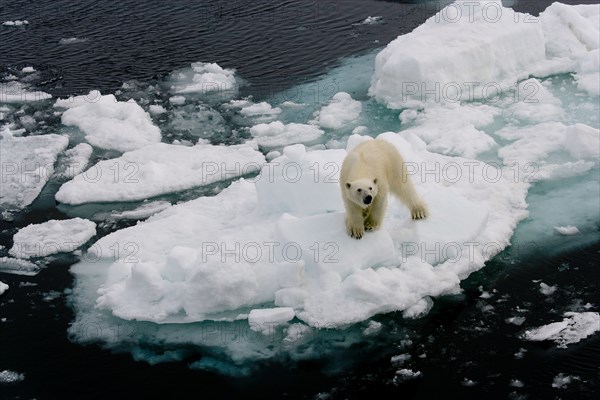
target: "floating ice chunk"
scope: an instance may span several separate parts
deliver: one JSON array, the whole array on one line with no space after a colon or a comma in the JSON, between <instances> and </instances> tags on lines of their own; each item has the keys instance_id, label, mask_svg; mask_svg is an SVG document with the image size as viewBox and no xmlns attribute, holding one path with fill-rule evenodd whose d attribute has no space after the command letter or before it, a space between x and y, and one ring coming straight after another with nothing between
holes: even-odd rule
<instances>
[{"instance_id":1,"label":"floating ice chunk","mask_svg":"<svg viewBox=\"0 0 600 400\"><path fill-rule=\"evenodd\" d=\"M174 105L181 105L185 104L186 100L184 96L173 96L169 98L169 102Z\"/></svg>"},{"instance_id":2,"label":"floating ice chunk","mask_svg":"<svg viewBox=\"0 0 600 400\"><path fill-rule=\"evenodd\" d=\"M554 231L559 234L564 236L568 236L575 235L580 233L579 229L577 227L568 225L569 226L556 226L554 227Z\"/></svg>"},{"instance_id":3,"label":"floating ice chunk","mask_svg":"<svg viewBox=\"0 0 600 400\"><path fill-rule=\"evenodd\" d=\"M67 137L53 134L36 136L20 137L14 137L9 130L4 130L0 135L0 158L2 162L2 189L0 193L0 208L19 210L31 204L37 197L54 172L54 165L59 154L66 149L69 141Z\"/></svg>"},{"instance_id":4,"label":"floating ice chunk","mask_svg":"<svg viewBox=\"0 0 600 400\"><path fill-rule=\"evenodd\" d=\"M15 20L13 21L6 21L1 24L4 26L21 26L28 25L30 21L26 20Z\"/></svg>"},{"instance_id":5,"label":"floating ice chunk","mask_svg":"<svg viewBox=\"0 0 600 400\"><path fill-rule=\"evenodd\" d=\"M9 82L7 83L0 83L0 103L24 103L41 101L53 98L50 94L40 91L29 91L27 86L16 82Z\"/></svg>"},{"instance_id":6,"label":"floating ice chunk","mask_svg":"<svg viewBox=\"0 0 600 400\"><path fill-rule=\"evenodd\" d=\"M236 85L235 74L235 70L231 69L224 69L216 63L207 63L197 62L191 64L191 73L183 71L173 73L172 77L174 81L171 89L176 93L203 93L225 91L231 91Z\"/></svg>"},{"instance_id":7,"label":"floating ice chunk","mask_svg":"<svg viewBox=\"0 0 600 400\"><path fill-rule=\"evenodd\" d=\"M545 295L548 296L549 296L555 293L558 288L556 285L550 286L542 282L540 284L540 292Z\"/></svg>"},{"instance_id":8,"label":"floating ice chunk","mask_svg":"<svg viewBox=\"0 0 600 400\"><path fill-rule=\"evenodd\" d=\"M214 197L204 197L171 207L134 226L115 232L101 239L90 248L90 254L102 259L94 264L86 260L71 269L78 280L78 313L102 312L104 318L111 314L120 318L152 321L166 325L157 328L157 334L168 342L169 324L208 320L229 321L246 318L246 311L263 305L293 308L297 318L312 327L343 327L366 320L377 314L408 309L421 310L430 302L424 298L459 292L460 280L484 266L485 262L507 246L517 223L527 215L525 197L528 186L503 175L491 183L484 172L491 166L473 160L452 180L442 182L415 174L415 187L428 200L432 219L452 225L447 231L421 221L411 221L407 207L392 199L381 230L367 233L360 241L350 239L344 229L339 183L336 178L346 152L342 150L307 151L303 145L285 147L282 157L273 160L252 183L242 178ZM387 133L380 136L395 145L407 160L439 166L441 170L464 160L428 152L418 136L407 134ZM458 244L445 247L450 257L441 257L435 267L427 261L427 252L403 253L404 238L414 236L419 240ZM116 262L113 258L115 244L133 244L134 253L124 252ZM348 139L348 149L360 142L371 138L354 136ZM373 248L365 250L369 239L379 238ZM436 243L427 243L420 249L436 249ZM343 262L326 263L326 257ZM305 197L294 199L299 193L306 193Z\"/></svg>"},{"instance_id":9,"label":"floating ice chunk","mask_svg":"<svg viewBox=\"0 0 600 400\"><path fill-rule=\"evenodd\" d=\"M497 2L456 2L449 5L408 34L399 36L377 55L369 94L390 108L398 109L428 101L439 102L443 100L457 101L497 95L498 91L509 87L519 80L528 77L530 66L545 60L545 42L541 24L531 23L529 15L517 13ZM496 12L493 17L487 12L492 9Z\"/></svg>"},{"instance_id":10,"label":"floating ice chunk","mask_svg":"<svg viewBox=\"0 0 600 400\"><path fill-rule=\"evenodd\" d=\"M61 45L65 45L78 43L87 42L88 39L86 38L82 38L72 37L70 38L62 38L59 40L59 44Z\"/></svg>"},{"instance_id":11,"label":"floating ice chunk","mask_svg":"<svg viewBox=\"0 0 600 400\"><path fill-rule=\"evenodd\" d=\"M153 115L158 115L166 113L167 111L163 106L159 105L154 105L154 104L149 106L149 112Z\"/></svg>"},{"instance_id":12,"label":"floating ice chunk","mask_svg":"<svg viewBox=\"0 0 600 400\"><path fill-rule=\"evenodd\" d=\"M0 271L4 273L9 273L17 275L24 275L31 276L35 275L39 272L40 268L35 264L29 261L10 257L0 257Z\"/></svg>"},{"instance_id":13,"label":"floating ice chunk","mask_svg":"<svg viewBox=\"0 0 600 400\"><path fill-rule=\"evenodd\" d=\"M555 342L559 348L566 348L568 344L576 343L600 330L600 314L596 312L584 312L580 313L574 312L565 312L563 321L553 323L530 330L527 330L522 336L523 339L533 341L540 341L551 340Z\"/></svg>"},{"instance_id":14,"label":"floating ice chunk","mask_svg":"<svg viewBox=\"0 0 600 400\"><path fill-rule=\"evenodd\" d=\"M0 282L0 295L1 295L6 291L9 289L9 285L6 284L1 281Z\"/></svg>"},{"instance_id":15,"label":"floating ice chunk","mask_svg":"<svg viewBox=\"0 0 600 400\"><path fill-rule=\"evenodd\" d=\"M275 326L283 324L293 319L295 315L293 308L287 307L278 307L280 308L258 309L254 309L249 312L248 317L248 321L250 325L250 329L267 334L272 334L272 330Z\"/></svg>"},{"instance_id":16,"label":"floating ice chunk","mask_svg":"<svg viewBox=\"0 0 600 400\"><path fill-rule=\"evenodd\" d=\"M67 99L56 100L55 107L68 108L62 115L62 124L76 126L84 132L86 139L91 145L105 149L112 149L123 152L140 148L161 141L160 129L154 125L150 117L135 101L119 102L112 94L102 96L99 91L91 91L88 95L71 97Z\"/></svg>"},{"instance_id":17,"label":"floating ice chunk","mask_svg":"<svg viewBox=\"0 0 600 400\"><path fill-rule=\"evenodd\" d=\"M217 146L206 144L199 144L191 147L159 143L125 153L119 158L101 161L70 181L62 185L56 195L57 201L68 204L80 204L88 202L106 202L143 200L166 193L170 193L205 185L222 180L233 178L259 170L265 162L264 156L255 149L255 144L251 143L232 146Z\"/></svg>"},{"instance_id":18,"label":"floating ice chunk","mask_svg":"<svg viewBox=\"0 0 600 400\"><path fill-rule=\"evenodd\" d=\"M4 370L0 372L0 384L10 384L20 382L24 380L25 379L25 375L24 374L9 370Z\"/></svg>"},{"instance_id":19,"label":"floating ice chunk","mask_svg":"<svg viewBox=\"0 0 600 400\"><path fill-rule=\"evenodd\" d=\"M31 224L19 230L13 237L13 247L9 250L9 254L15 257L20 258L42 257L61 252L72 252L92 238L96 233L96 224L91 221L79 218L74 218L67 220L52 220L39 224Z\"/></svg>"},{"instance_id":20,"label":"floating ice chunk","mask_svg":"<svg viewBox=\"0 0 600 400\"><path fill-rule=\"evenodd\" d=\"M422 375L421 371L415 371L411 369L406 369L404 368L397 371L396 372L393 381L397 384L408 380L415 379L422 376Z\"/></svg>"},{"instance_id":21,"label":"floating ice chunk","mask_svg":"<svg viewBox=\"0 0 600 400\"><path fill-rule=\"evenodd\" d=\"M403 317L408 318L417 318L421 317L425 315L430 311L433 306L433 300L428 296L421 299L414 304L403 311Z\"/></svg>"},{"instance_id":22,"label":"floating ice chunk","mask_svg":"<svg viewBox=\"0 0 600 400\"><path fill-rule=\"evenodd\" d=\"M57 172L57 176L70 179L83 172L89 163L93 150L92 146L86 143L80 143L73 148L65 151L65 156L59 172Z\"/></svg>"},{"instance_id":23,"label":"floating ice chunk","mask_svg":"<svg viewBox=\"0 0 600 400\"><path fill-rule=\"evenodd\" d=\"M562 389L564 388L575 380L580 380L579 376L572 375L568 375L561 372L556 376L554 378L552 383L552 387L555 388Z\"/></svg>"},{"instance_id":24,"label":"floating ice chunk","mask_svg":"<svg viewBox=\"0 0 600 400\"><path fill-rule=\"evenodd\" d=\"M250 133L257 141L259 145L267 148L280 147L292 144L308 143L314 141L322 136L324 132L316 126L296 123L283 124L281 121L273 121L275 122L257 124L250 128Z\"/></svg>"},{"instance_id":25,"label":"floating ice chunk","mask_svg":"<svg viewBox=\"0 0 600 400\"><path fill-rule=\"evenodd\" d=\"M379 322L372 320L370 320L367 326L363 331L363 335L367 336L371 336L376 334L381 331L383 325Z\"/></svg>"},{"instance_id":26,"label":"floating ice chunk","mask_svg":"<svg viewBox=\"0 0 600 400\"><path fill-rule=\"evenodd\" d=\"M347 92L339 92L333 96L328 105L325 106L320 110L316 121L320 127L331 129L339 129L346 125L349 122L358 118L362 109L362 104L358 101L354 100Z\"/></svg>"},{"instance_id":27,"label":"floating ice chunk","mask_svg":"<svg viewBox=\"0 0 600 400\"><path fill-rule=\"evenodd\" d=\"M36 71L34 67L28 66L30 67L24 67L22 70L23 73L32 73Z\"/></svg>"},{"instance_id":28,"label":"floating ice chunk","mask_svg":"<svg viewBox=\"0 0 600 400\"><path fill-rule=\"evenodd\" d=\"M509 381L509 386L512 387L514 387L521 388L525 386L523 382L521 380L515 379L511 379L510 383Z\"/></svg>"},{"instance_id":29,"label":"floating ice chunk","mask_svg":"<svg viewBox=\"0 0 600 400\"><path fill-rule=\"evenodd\" d=\"M381 16L368 16L368 17L360 23L363 25L370 25L380 23L383 19L383 17Z\"/></svg>"},{"instance_id":30,"label":"floating ice chunk","mask_svg":"<svg viewBox=\"0 0 600 400\"><path fill-rule=\"evenodd\" d=\"M243 115L247 117L255 117L259 116L266 117L274 117L281 113L281 108L277 107L273 107L267 102L263 101L263 102L246 106L241 109L240 112Z\"/></svg>"},{"instance_id":31,"label":"floating ice chunk","mask_svg":"<svg viewBox=\"0 0 600 400\"><path fill-rule=\"evenodd\" d=\"M167 201L152 201L144 204L132 210L125 211L119 212L114 212L109 215L110 219L121 220L121 219L140 220L145 219L170 207L171 203Z\"/></svg>"}]
</instances>

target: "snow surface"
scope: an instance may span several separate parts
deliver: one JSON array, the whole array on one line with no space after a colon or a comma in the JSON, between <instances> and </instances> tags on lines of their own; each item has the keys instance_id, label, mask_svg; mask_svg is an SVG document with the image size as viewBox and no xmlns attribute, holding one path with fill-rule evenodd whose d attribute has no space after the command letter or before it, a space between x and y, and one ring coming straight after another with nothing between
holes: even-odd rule
<instances>
[{"instance_id":1,"label":"snow surface","mask_svg":"<svg viewBox=\"0 0 600 400\"><path fill-rule=\"evenodd\" d=\"M453 184L447 186L417 176L413 179L419 191L423 192L431 211L431 219L416 222L411 220L407 209L399 203L392 203L382 229L367 235L359 242L347 236L343 222L343 208L337 181L340 163L345 154L345 150L322 150L306 152L302 145L285 148L283 155L264 166L259 176L250 181L240 180L214 197L198 199L172 207L135 226L115 232L99 240L89 251L99 257L112 255L111 247L116 243L136 243L135 260L113 262L100 288L97 306L125 319L147 320L161 323L201 321L219 318L237 319L243 308L269 302L279 307L292 307L299 319L312 326L343 326L364 320L378 313L408 309L416 304L422 309L424 297L458 292L460 280L483 266L485 261L507 246L517 222L527 216L525 200L527 185L507 178L494 183L486 182L481 171L490 166L476 161L471 178L465 173ZM423 160L444 165L456 161L449 157L428 152L417 137L388 133L380 136L394 144L410 160ZM286 185L306 194L308 201L293 203L294 194L285 190ZM315 180L316 164L337 167ZM294 165L295 172L286 171L283 179L277 179L276 167L285 172L288 164ZM349 141L349 146L370 138L354 136ZM84 263L81 268L95 267Z\"/></svg>"},{"instance_id":2,"label":"snow surface","mask_svg":"<svg viewBox=\"0 0 600 400\"><path fill-rule=\"evenodd\" d=\"M275 122L257 124L250 128L250 132L260 146L268 148L281 147L291 144L298 143L308 143L320 138L325 132L313 125L294 123L285 124L280 121L273 121Z\"/></svg>"},{"instance_id":3,"label":"snow surface","mask_svg":"<svg viewBox=\"0 0 600 400\"><path fill-rule=\"evenodd\" d=\"M6 129L0 132L0 158L2 162L2 189L0 193L0 208L12 210L19 210L31 204L37 197L54 172L54 166L59 154L67 148L69 140L66 136L51 134L39 136L15 137L10 130Z\"/></svg>"},{"instance_id":4,"label":"snow surface","mask_svg":"<svg viewBox=\"0 0 600 400\"><path fill-rule=\"evenodd\" d=\"M163 194L176 192L251 173L260 169L265 161L264 156L255 149L255 144L250 142L245 144L232 146L217 146L206 144L199 144L192 147L159 143L125 153L120 157L113 159L100 161L85 172L74 177L74 179L62 185L56 195L58 202L72 205L90 202L110 202L143 200Z\"/></svg>"},{"instance_id":5,"label":"snow surface","mask_svg":"<svg viewBox=\"0 0 600 400\"><path fill-rule=\"evenodd\" d=\"M362 109L362 104L358 101L354 100L347 92L339 92L333 96L328 105L325 106L320 110L316 121L320 127L331 129L339 129L349 122L358 118Z\"/></svg>"},{"instance_id":6,"label":"snow surface","mask_svg":"<svg viewBox=\"0 0 600 400\"><path fill-rule=\"evenodd\" d=\"M232 90L236 85L235 74L235 70L223 68L215 63L206 63L199 62L191 64L191 71L181 71L172 75L173 83L171 88L173 92L182 94L185 93L202 93L226 91Z\"/></svg>"},{"instance_id":7,"label":"snow surface","mask_svg":"<svg viewBox=\"0 0 600 400\"><path fill-rule=\"evenodd\" d=\"M93 152L93 147L86 143L80 143L72 148L65 151L63 161L60 167L61 171L56 173L59 177L64 178L71 179L85 170L88 165Z\"/></svg>"},{"instance_id":8,"label":"snow surface","mask_svg":"<svg viewBox=\"0 0 600 400\"><path fill-rule=\"evenodd\" d=\"M482 1L478 2L457 2L447 7L408 34L400 36L389 44L377 56L369 94L389 107L398 109L428 101L439 102L441 97L448 99L476 99L488 96L499 90L505 90L519 80L527 77L532 66L545 60L545 40L541 24L528 22L528 15L514 12L511 8L502 7L501 1L492 2ZM487 13L491 5L494 10Z\"/></svg>"},{"instance_id":9,"label":"snow surface","mask_svg":"<svg viewBox=\"0 0 600 400\"><path fill-rule=\"evenodd\" d=\"M18 275L24 275L31 276L35 275L39 272L40 268L35 264L31 262L26 260L9 257L0 257L0 272L13 274Z\"/></svg>"},{"instance_id":10,"label":"snow surface","mask_svg":"<svg viewBox=\"0 0 600 400\"><path fill-rule=\"evenodd\" d=\"M40 91L31 91L26 87L28 86L13 82L7 83L0 83L0 103L26 103L46 100L52 98L50 94Z\"/></svg>"},{"instance_id":11,"label":"snow surface","mask_svg":"<svg viewBox=\"0 0 600 400\"><path fill-rule=\"evenodd\" d=\"M599 331L600 331L600 314L596 312L584 312L580 313L574 312L565 312L563 321L553 323L530 330L525 331L522 337L526 340L535 341L540 341L551 340L555 342L559 348L566 348L569 344L576 343Z\"/></svg>"},{"instance_id":12,"label":"snow surface","mask_svg":"<svg viewBox=\"0 0 600 400\"><path fill-rule=\"evenodd\" d=\"M42 257L61 252L72 252L96 235L96 224L91 221L79 218L64 220L52 220L39 224L31 224L19 230L13 237L13 247L9 250L9 254L15 257L20 258Z\"/></svg>"},{"instance_id":13,"label":"snow surface","mask_svg":"<svg viewBox=\"0 0 600 400\"><path fill-rule=\"evenodd\" d=\"M135 101L119 102L113 94L103 95L98 91L92 91L87 95L78 96L56 100L55 107L68 109L62 114L62 124L76 126L84 132L86 140L92 145L104 149L111 149L123 152L137 149L161 141L161 134L159 128L154 125L150 117Z\"/></svg>"}]
</instances>

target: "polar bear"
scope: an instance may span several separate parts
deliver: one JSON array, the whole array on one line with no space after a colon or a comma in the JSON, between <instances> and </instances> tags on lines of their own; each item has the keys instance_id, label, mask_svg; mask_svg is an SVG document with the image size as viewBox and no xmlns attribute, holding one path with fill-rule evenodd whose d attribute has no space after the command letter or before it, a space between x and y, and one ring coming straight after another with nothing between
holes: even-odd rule
<instances>
[{"instance_id":1,"label":"polar bear","mask_svg":"<svg viewBox=\"0 0 600 400\"><path fill-rule=\"evenodd\" d=\"M360 144L347 154L343 162L340 174L340 185L346 213L345 222L347 231L350 236L357 239L361 239L365 231L377 230L384 219L389 191L400 200L411 210L412 219L426 218L428 213L426 205L419 197L405 168L403 159L397 150L392 144L381 139L367 140Z\"/></svg>"}]
</instances>

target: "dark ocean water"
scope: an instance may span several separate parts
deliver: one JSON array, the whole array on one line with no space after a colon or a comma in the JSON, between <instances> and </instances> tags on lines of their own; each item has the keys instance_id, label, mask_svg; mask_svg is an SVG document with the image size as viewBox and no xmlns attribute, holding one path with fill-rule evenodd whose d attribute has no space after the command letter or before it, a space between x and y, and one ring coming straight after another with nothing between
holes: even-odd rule
<instances>
[{"instance_id":1,"label":"dark ocean water","mask_svg":"<svg viewBox=\"0 0 600 400\"><path fill-rule=\"evenodd\" d=\"M0 300L0 371L7 369L24 374L23 382L0 384L0 399L103 399L190 398L303 399L309 398L352 399L375 398L406 399L600 399L600 335L562 349L547 343L526 342L518 338L524 327L505 322L508 317L524 316L531 327L561 320L563 311L585 310L584 305L600 306L600 243L595 243L555 256L537 253L518 259L500 256L463 282L464 295L438 299L428 317L408 321L393 313L378 319L392 328L381 337L339 353L336 359L319 359L292 364L264 363L253 376L241 378L224 377L214 373L190 370L184 361L152 365L134 360L130 354L105 350L96 345L83 346L68 340L67 329L74 316L66 296L74 283L69 268L76 257L59 257L35 277L0 274L0 279L12 287ZM344 0L340 1L238 1L228 2L183 0L165 1L0 1L0 22L27 19L30 25L20 28L0 26L0 73L32 65L43 74L38 88L59 97L98 89L107 94L118 90L125 81L150 82L197 61L214 62L233 69L247 82L244 91L258 98L309 80L335 66L340 59L379 48L400 34L409 32L438 10L445 2ZM53 194L56 188L46 188L41 197L13 222L0 221L0 244L9 248L15 230L34 222L66 217L55 205ZM422 372L420 377L405 381L394 379L400 366L389 362L397 354L411 355L402 367ZM544 0L514 2L515 9L536 14L552 2ZM560 373L578 377L564 388L552 388L552 381ZM539 280L560 288L550 300L539 294ZM386 20L375 28L352 25L377 14ZM86 40L64 46L59 40L73 37ZM491 299L481 299L481 292L495 293ZM510 386L513 379L523 383L523 387ZM104 234L121 226L105 227ZM587 1L564 1L573 4Z\"/></svg>"}]
</instances>

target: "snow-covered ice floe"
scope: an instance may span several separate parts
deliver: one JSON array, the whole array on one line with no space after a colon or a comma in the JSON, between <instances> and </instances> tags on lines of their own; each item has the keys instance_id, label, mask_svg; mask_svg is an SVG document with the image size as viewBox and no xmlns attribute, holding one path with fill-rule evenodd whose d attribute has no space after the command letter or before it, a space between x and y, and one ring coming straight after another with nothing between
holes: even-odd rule
<instances>
[{"instance_id":1,"label":"snow-covered ice floe","mask_svg":"<svg viewBox=\"0 0 600 400\"><path fill-rule=\"evenodd\" d=\"M72 205L90 202L113 202L142 200L163 194L170 193L205 185L222 180L235 178L259 170L265 162L264 156L256 150L256 143L248 142L244 144L231 146L217 146L202 143L191 147L162 143L153 144L140 149L124 153L121 157L101 161L62 185L56 195L58 202Z\"/></svg>"},{"instance_id":2,"label":"snow-covered ice floe","mask_svg":"<svg viewBox=\"0 0 600 400\"><path fill-rule=\"evenodd\" d=\"M6 291L9 289L9 285L5 284L4 282L0 281L0 295L1 295Z\"/></svg>"},{"instance_id":3,"label":"snow-covered ice floe","mask_svg":"<svg viewBox=\"0 0 600 400\"><path fill-rule=\"evenodd\" d=\"M31 204L37 197L54 172L55 163L59 154L67 148L69 140L67 136L51 134L38 136L17 137L13 135L10 130L6 129L0 132L0 160L2 160L2 189L0 193L0 208L11 210L19 210Z\"/></svg>"},{"instance_id":4,"label":"snow-covered ice floe","mask_svg":"<svg viewBox=\"0 0 600 400\"><path fill-rule=\"evenodd\" d=\"M161 138L160 130L152 122L150 115L143 110L135 101L119 102L113 94L103 95L98 91L92 91L87 95L78 96L56 100L55 107L60 108L66 108L61 117L63 124L76 126L85 133L86 140L92 145L104 149L113 149L121 152L134 150L151 144L160 142Z\"/></svg>"},{"instance_id":5,"label":"snow-covered ice floe","mask_svg":"<svg viewBox=\"0 0 600 400\"><path fill-rule=\"evenodd\" d=\"M312 326L341 327L364 320L378 313L422 307L421 298L459 292L459 281L483 266L484 262L507 246L516 224L527 215L525 199L527 185L505 177L494 183L486 181L483 169L491 168L488 164L473 162L471 175L464 173L451 185L445 186L416 174L413 179L430 207L431 217L424 221L412 221L407 210L399 203L392 203L382 229L366 235L360 242L350 238L345 232L342 201L337 180L345 150L326 150L306 152L303 145L285 147L283 155L264 166L260 174L251 181L242 179L213 197L201 198L172 207L135 226L115 232L99 240L89 249L97 258L113 257L112 246L133 243L136 248L135 258L117 260L107 269L103 267L94 274L99 295L95 302L97 307L121 318L167 323L238 319L244 310L268 303L293 309L297 318ZM380 138L392 142L410 162L455 166L456 159L427 151L416 136L385 133ZM82 279L100 264L83 262L72 269L75 274L83 273ZM353 136L349 142L350 147L369 137Z\"/></svg>"},{"instance_id":6,"label":"snow-covered ice floe","mask_svg":"<svg viewBox=\"0 0 600 400\"><path fill-rule=\"evenodd\" d=\"M79 218L64 220L52 220L39 224L32 224L20 229L13 237L13 247L9 250L9 254L15 257L20 258L44 257L53 254L64 252L71 252L75 250L92 238L96 233L96 224L91 221Z\"/></svg>"},{"instance_id":7,"label":"snow-covered ice floe","mask_svg":"<svg viewBox=\"0 0 600 400\"><path fill-rule=\"evenodd\" d=\"M584 312L580 313L574 312L566 312L562 321L549 324L534 329L528 330L522 335L522 339L533 341L543 341L550 340L555 342L559 348L565 348L569 345L580 341L600 331L600 314L596 312Z\"/></svg>"}]
</instances>

